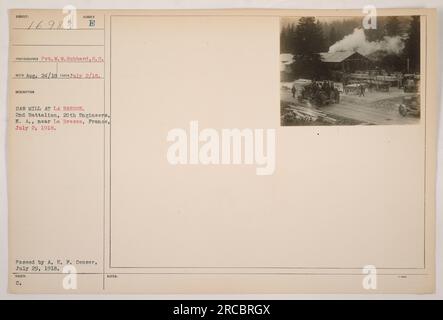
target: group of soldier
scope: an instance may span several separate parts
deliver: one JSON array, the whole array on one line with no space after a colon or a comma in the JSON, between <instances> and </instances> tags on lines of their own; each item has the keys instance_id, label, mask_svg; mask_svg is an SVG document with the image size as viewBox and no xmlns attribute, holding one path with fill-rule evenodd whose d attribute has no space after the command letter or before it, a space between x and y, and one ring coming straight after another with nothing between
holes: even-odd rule
<instances>
[{"instance_id":1,"label":"group of soldier","mask_svg":"<svg viewBox=\"0 0 443 320\"><path fill-rule=\"evenodd\" d=\"M315 80L312 83L312 89L314 94L321 90L326 93L327 97L331 96L331 93L338 89L335 88L333 81L324 80L323 82L319 82Z\"/></svg>"},{"instance_id":2,"label":"group of soldier","mask_svg":"<svg viewBox=\"0 0 443 320\"><path fill-rule=\"evenodd\" d=\"M332 93L339 96L339 92L335 87L333 82L328 80L320 81L313 80L309 87L311 94L315 95L316 94L320 92L324 92L328 97L330 97ZM296 94L297 90L295 86L295 84L294 83L291 90L293 98L296 98Z\"/></svg>"}]
</instances>

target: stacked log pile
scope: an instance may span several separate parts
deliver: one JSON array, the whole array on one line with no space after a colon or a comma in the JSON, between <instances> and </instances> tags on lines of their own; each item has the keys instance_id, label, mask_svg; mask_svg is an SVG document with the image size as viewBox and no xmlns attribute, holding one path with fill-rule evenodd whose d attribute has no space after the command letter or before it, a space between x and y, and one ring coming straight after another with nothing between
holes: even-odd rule
<instances>
[{"instance_id":1,"label":"stacked log pile","mask_svg":"<svg viewBox=\"0 0 443 320\"><path fill-rule=\"evenodd\" d=\"M305 107L293 105L287 106L288 112L283 116L285 121L292 120L298 120L310 122L317 121L317 120L328 123L332 124L336 122L336 119L330 117L325 113L319 110L307 108Z\"/></svg>"}]
</instances>

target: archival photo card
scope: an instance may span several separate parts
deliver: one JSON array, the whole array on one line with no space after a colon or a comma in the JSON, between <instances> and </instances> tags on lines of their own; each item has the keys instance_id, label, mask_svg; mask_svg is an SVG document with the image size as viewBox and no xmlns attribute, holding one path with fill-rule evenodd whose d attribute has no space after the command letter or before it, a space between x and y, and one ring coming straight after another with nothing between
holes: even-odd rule
<instances>
[{"instance_id":1,"label":"archival photo card","mask_svg":"<svg viewBox=\"0 0 443 320\"><path fill-rule=\"evenodd\" d=\"M370 19L360 10L237 9L221 10L70 10L71 14L60 10L11 9L9 15L7 170L8 194L8 291L17 294L188 294L433 293L436 285L435 216L438 100L437 9L381 9Z\"/></svg>"},{"instance_id":2,"label":"archival photo card","mask_svg":"<svg viewBox=\"0 0 443 320\"><path fill-rule=\"evenodd\" d=\"M366 21L360 17L340 17L286 17L281 19L280 39L281 119L281 126L356 125L389 125L418 124L420 116L420 16L384 16L372 21Z\"/></svg>"}]
</instances>

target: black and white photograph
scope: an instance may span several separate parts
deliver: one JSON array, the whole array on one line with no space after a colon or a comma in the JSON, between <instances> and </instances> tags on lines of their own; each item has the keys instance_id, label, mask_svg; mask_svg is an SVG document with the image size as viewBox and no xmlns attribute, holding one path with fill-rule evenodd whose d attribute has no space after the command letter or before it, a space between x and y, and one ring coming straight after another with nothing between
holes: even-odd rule
<instances>
[{"instance_id":1,"label":"black and white photograph","mask_svg":"<svg viewBox=\"0 0 443 320\"><path fill-rule=\"evenodd\" d=\"M280 74L281 126L354 125L389 125L418 124L420 119L420 16L384 16L376 18L376 25L365 29L362 17L290 17L281 19L280 42Z\"/></svg>"}]
</instances>

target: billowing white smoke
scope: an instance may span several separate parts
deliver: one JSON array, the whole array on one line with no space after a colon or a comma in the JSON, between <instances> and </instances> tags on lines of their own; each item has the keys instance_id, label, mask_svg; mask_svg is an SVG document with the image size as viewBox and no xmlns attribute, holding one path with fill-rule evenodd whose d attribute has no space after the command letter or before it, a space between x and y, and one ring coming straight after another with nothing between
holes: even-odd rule
<instances>
[{"instance_id":1,"label":"billowing white smoke","mask_svg":"<svg viewBox=\"0 0 443 320\"><path fill-rule=\"evenodd\" d=\"M353 33L346 36L341 40L332 45L329 49L329 52L333 53L339 51L346 51L350 50L357 51L364 55L368 55L376 51L382 50L391 53L400 54L404 47L404 44L402 40L399 36L391 37L385 36L383 40L379 41L375 41L371 42L367 41L364 30L360 28L356 28Z\"/></svg>"}]
</instances>

